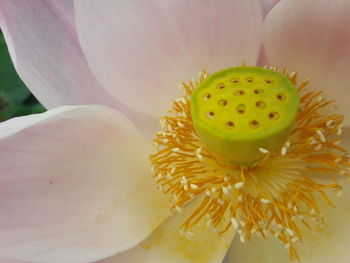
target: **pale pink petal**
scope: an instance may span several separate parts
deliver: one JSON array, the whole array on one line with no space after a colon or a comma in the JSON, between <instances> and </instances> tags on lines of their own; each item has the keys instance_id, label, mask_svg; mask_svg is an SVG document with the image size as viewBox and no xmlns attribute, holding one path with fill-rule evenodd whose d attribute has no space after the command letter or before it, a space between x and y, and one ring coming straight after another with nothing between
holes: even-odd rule
<instances>
[{"instance_id":1,"label":"pale pink petal","mask_svg":"<svg viewBox=\"0 0 350 263\"><path fill-rule=\"evenodd\" d=\"M75 29L75 18L73 0L32 1L10 0L1 0L0 5L0 25L5 37L14 63L19 74L28 87L45 107L50 109L58 106L84 104L100 104L109 106L123 112L147 135L154 133L156 121L142 113L129 110L117 98L113 98L97 81L93 75L87 63L80 47Z\"/></svg>"},{"instance_id":2,"label":"pale pink petal","mask_svg":"<svg viewBox=\"0 0 350 263\"><path fill-rule=\"evenodd\" d=\"M98 79L110 93L128 106L155 116L160 116L169 108L170 102L180 96L178 89L179 84L192 78L197 78L198 71L205 69L211 72L220 70L246 61L250 64L255 65L257 59L260 45L261 11L258 1L252 0L221 0L217 1L197 0L152 0L148 1L140 0L117 1L113 0L85 0L75 2L78 34L83 50L92 69Z\"/></svg>"},{"instance_id":3,"label":"pale pink petal","mask_svg":"<svg viewBox=\"0 0 350 263\"><path fill-rule=\"evenodd\" d=\"M5 35L8 46L18 73L37 98L48 108L70 104L84 104L93 103L104 104L111 103L112 100L105 91L98 83L92 74L86 62L78 42L75 30L74 18L74 6L72 0L32 1L10 0L3 0L0 4L0 14L1 28Z\"/></svg>"},{"instance_id":4,"label":"pale pink petal","mask_svg":"<svg viewBox=\"0 0 350 263\"><path fill-rule=\"evenodd\" d=\"M309 76L311 79L311 85L313 89L323 90L328 97L337 99L340 109L345 115L350 109L350 94L349 90L350 76L350 15L349 17L350 4L350 0L321 0L317 1L309 0L284 0L277 4L271 11L266 18L264 24L264 46L269 64L286 67L291 71L297 71L303 76ZM345 116L345 124L349 126L350 122L349 116Z\"/></svg>"},{"instance_id":5,"label":"pale pink petal","mask_svg":"<svg viewBox=\"0 0 350 263\"><path fill-rule=\"evenodd\" d=\"M350 262L350 253L349 249L350 237L350 226L349 222L350 212L349 206L350 200L350 188L347 182L342 196L338 197L332 194L329 195L336 205L336 208L331 207L320 200L320 208L326 220L326 225L323 230L319 230L315 232L307 231L303 231L304 237L303 242L299 247L300 262L305 263L328 263L332 262L341 263L346 263ZM284 248L284 244L272 236L266 240L262 238L256 238L244 244L240 244L239 240L234 240L233 245L229 253L229 263L290 263L288 251Z\"/></svg>"},{"instance_id":6,"label":"pale pink petal","mask_svg":"<svg viewBox=\"0 0 350 263\"><path fill-rule=\"evenodd\" d=\"M235 231L231 229L220 237L219 233L206 226L206 220L203 220L191 229L186 238L179 233L180 227L183 222L191 216L195 208L197 208L201 200L197 199L184 208L182 212L173 216L166 221L146 240L138 246L108 259L97 262L100 263L174 263L221 263L229 247Z\"/></svg>"},{"instance_id":7,"label":"pale pink petal","mask_svg":"<svg viewBox=\"0 0 350 263\"><path fill-rule=\"evenodd\" d=\"M73 263L77 262L85 263L107 257L134 246L149 235L168 214L167 201L156 189L151 176L148 158L150 151L150 145L140 137L133 125L121 114L105 106L65 106L41 114L13 119L0 125L0 189L0 257L19 260L58 263L66 262Z\"/></svg>"},{"instance_id":8,"label":"pale pink petal","mask_svg":"<svg viewBox=\"0 0 350 263\"><path fill-rule=\"evenodd\" d=\"M259 0L262 10L263 16L266 16L269 12L280 0Z\"/></svg>"},{"instance_id":9,"label":"pale pink petal","mask_svg":"<svg viewBox=\"0 0 350 263\"><path fill-rule=\"evenodd\" d=\"M35 262L31 261L32 262L19 260L5 259L1 259L0 257L0 263L37 263L39 262Z\"/></svg>"}]
</instances>

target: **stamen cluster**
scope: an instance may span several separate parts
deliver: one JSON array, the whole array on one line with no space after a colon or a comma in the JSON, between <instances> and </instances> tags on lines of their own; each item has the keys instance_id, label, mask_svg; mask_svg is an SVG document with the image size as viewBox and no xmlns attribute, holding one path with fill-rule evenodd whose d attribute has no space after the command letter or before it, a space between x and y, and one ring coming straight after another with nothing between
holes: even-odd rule
<instances>
[{"instance_id":1,"label":"stamen cluster","mask_svg":"<svg viewBox=\"0 0 350 263\"><path fill-rule=\"evenodd\" d=\"M245 242L254 234L267 238L270 234L281 240L289 251L291 259L298 259L296 247L302 240L304 231L323 226L325 222L318 205L317 194L330 205L335 206L327 196L326 190L335 190L340 194L342 188L337 179L342 176L349 176L348 170L349 164L346 150L339 146L343 120L341 115L334 114L326 115L327 110L334 102L323 98L321 92L307 91L308 80L297 84L297 73L288 74L287 69L280 72L287 76L298 89L300 97L300 108L295 125L288 139L278 152L272 153L263 148L258 149L266 156L259 162L249 166L238 166L233 164L226 158L215 153L202 143L193 127L190 106L190 97L193 90L209 76L205 71L200 72L198 81L191 80L188 84L182 83L181 88L185 93L183 97L174 101L171 110L160 121L162 130L157 133L154 141L155 153L151 155L152 168L156 182L161 190L170 197L171 208L172 212L181 212L183 206L195 197L202 199L200 205L182 225L180 231L190 239L192 233L188 230L202 220L207 220L207 226L220 234L225 233L230 227L234 227L240 236L240 241ZM270 70L279 71L271 66Z\"/></svg>"}]
</instances>

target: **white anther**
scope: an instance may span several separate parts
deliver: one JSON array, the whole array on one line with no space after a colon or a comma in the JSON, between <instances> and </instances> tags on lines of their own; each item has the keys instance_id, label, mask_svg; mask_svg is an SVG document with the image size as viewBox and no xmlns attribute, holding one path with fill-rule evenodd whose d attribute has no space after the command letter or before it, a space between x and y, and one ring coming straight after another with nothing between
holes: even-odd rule
<instances>
[{"instance_id":1,"label":"white anther","mask_svg":"<svg viewBox=\"0 0 350 263\"><path fill-rule=\"evenodd\" d=\"M212 224L212 220L210 219L209 218L206 224L206 225L209 229Z\"/></svg>"},{"instance_id":2,"label":"white anther","mask_svg":"<svg viewBox=\"0 0 350 263\"><path fill-rule=\"evenodd\" d=\"M234 185L234 186L236 189L240 189L244 186L244 182L239 182Z\"/></svg>"},{"instance_id":3,"label":"white anther","mask_svg":"<svg viewBox=\"0 0 350 263\"><path fill-rule=\"evenodd\" d=\"M328 127L330 126L335 122L333 120L328 120L326 123L327 128Z\"/></svg>"},{"instance_id":4,"label":"white anther","mask_svg":"<svg viewBox=\"0 0 350 263\"><path fill-rule=\"evenodd\" d=\"M237 229L238 227L238 222L236 218L235 217L231 217L230 220L233 227Z\"/></svg>"},{"instance_id":5,"label":"white anther","mask_svg":"<svg viewBox=\"0 0 350 263\"><path fill-rule=\"evenodd\" d=\"M172 151L175 152L179 152L180 150L180 148L173 148Z\"/></svg>"},{"instance_id":6,"label":"white anther","mask_svg":"<svg viewBox=\"0 0 350 263\"><path fill-rule=\"evenodd\" d=\"M337 131L337 135L340 136L342 133L342 128L340 126Z\"/></svg>"},{"instance_id":7,"label":"white anther","mask_svg":"<svg viewBox=\"0 0 350 263\"><path fill-rule=\"evenodd\" d=\"M286 143L286 147L289 148L290 148L290 142L288 140Z\"/></svg>"},{"instance_id":8,"label":"white anther","mask_svg":"<svg viewBox=\"0 0 350 263\"><path fill-rule=\"evenodd\" d=\"M290 242L295 243L299 241L299 238L297 237L295 237L290 240L292 241Z\"/></svg>"},{"instance_id":9,"label":"white anther","mask_svg":"<svg viewBox=\"0 0 350 263\"><path fill-rule=\"evenodd\" d=\"M336 163L340 163L342 160L342 158L338 158L333 161Z\"/></svg>"},{"instance_id":10,"label":"white anther","mask_svg":"<svg viewBox=\"0 0 350 263\"><path fill-rule=\"evenodd\" d=\"M224 201L221 199L219 198L215 201L220 205L224 205Z\"/></svg>"},{"instance_id":11,"label":"white anther","mask_svg":"<svg viewBox=\"0 0 350 263\"><path fill-rule=\"evenodd\" d=\"M345 175L346 173L346 171L345 170L341 170L339 173L339 175Z\"/></svg>"},{"instance_id":12,"label":"white anther","mask_svg":"<svg viewBox=\"0 0 350 263\"><path fill-rule=\"evenodd\" d=\"M281 231L279 230L280 231L276 231L274 235L277 239L281 234Z\"/></svg>"},{"instance_id":13,"label":"white anther","mask_svg":"<svg viewBox=\"0 0 350 263\"><path fill-rule=\"evenodd\" d=\"M317 135L318 134L321 141L322 142L326 142L326 139L323 134L321 130L316 130Z\"/></svg>"},{"instance_id":14,"label":"white anther","mask_svg":"<svg viewBox=\"0 0 350 263\"><path fill-rule=\"evenodd\" d=\"M197 148L196 153L199 154L202 152L202 147L198 147L200 148Z\"/></svg>"},{"instance_id":15,"label":"white anther","mask_svg":"<svg viewBox=\"0 0 350 263\"><path fill-rule=\"evenodd\" d=\"M292 203L290 202L288 202L287 207L288 209L292 209L293 207Z\"/></svg>"},{"instance_id":16,"label":"white anther","mask_svg":"<svg viewBox=\"0 0 350 263\"><path fill-rule=\"evenodd\" d=\"M179 206L175 206L175 208L178 213L182 212L182 210Z\"/></svg>"},{"instance_id":17,"label":"white anther","mask_svg":"<svg viewBox=\"0 0 350 263\"><path fill-rule=\"evenodd\" d=\"M280 224L275 225L280 229L281 229L281 230L285 228Z\"/></svg>"},{"instance_id":18,"label":"white anther","mask_svg":"<svg viewBox=\"0 0 350 263\"><path fill-rule=\"evenodd\" d=\"M289 228L286 228L285 231L289 234L287 235L294 236L294 231Z\"/></svg>"},{"instance_id":19,"label":"white anther","mask_svg":"<svg viewBox=\"0 0 350 263\"><path fill-rule=\"evenodd\" d=\"M245 235L244 237L243 232L241 236L240 234L240 241L241 243L245 243Z\"/></svg>"},{"instance_id":20,"label":"white anther","mask_svg":"<svg viewBox=\"0 0 350 263\"><path fill-rule=\"evenodd\" d=\"M343 192L343 190L338 190L336 194L336 197L339 197L337 198L341 197L341 196Z\"/></svg>"},{"instance_id":21,"label":"white anther","mask_svg":"<svg viewBox=\"0 0 350 263\"><path fill-rule=\"evenodd\" d=\"M312 137L311 141L307 144L312 145L318 144L317 143L317 141Z\"/></svg>"},{"instance_id":22,"label":"white anther","mask_svg":"<svg viewBox=\"0 0 350 263\"><path fill-rule=\"evenodd\" d=\"M259 150L261 153L266 154L270 153L267 149L260 147Z\"/></svg>"},{"instance_id":23,"label":"white anther","mask_svg":"<svg viewBox=\"0 0 350 263\"><path fill-rule=\"evenodd\" d=\"M185 125L178 121L177 122L178 126L182 128L186 126Z\"/></svg>"},{"instance_id":24,"label":"white anther","mask_svg":"<svg viewBox=\"0 0 350 263\"><path fill-rule=\"evenodd\" d=\"M284 156L286 155L287 151L287 147L283 146L281 149L281 155Z\"/></svg>"},{"instance_id":25,"label":"white anther","mask_svg":"<svg viewBox=\"0 0 350 263\"><path fill-rule=\"evenodd\" d=\"M225 195L228 195L229 194L229 190L224 186L222 186L222 190Z\"/></svg>"},{"instance_id":26,"label":"white anther","mask_svg":"<svg viewBox=\"0 0 350 263\"><path fill-rule=\"evenodd\" d=\"M190 187L195 190L196 189L198 189L198 186L195 184L190 184Z\"/></svg>"},{"instance_id":27,"label":"white anther","mask_svg":"<svg viewBox=\"0 0 350 263\"><path fill-rule=\"evenodd\" d=\"M181 92L184 88L183 84L180 84L178 87L178 88Z\"/></svg>"},{"instance_id":28,"label":"white anther","mask_svg":"<svg viewBox=\"0 0 350 263\"><path fill-rule=\"evenodd\" d=\"M217 189L213 187L211 190L212 193L215 193Z\"/></svg>"},{"instance_id":29,"label":"white anther","mask_svg":"<svg viewBox=\"0 0 350 263\"><path fill-rule=\"evenodd\" d=\"M268 231L266 229L262 229L262 231L265 237L268 237L269 235Z\"/></svg>"},{"instance_id":30,"label":"white anther","mask_svg":"<svg viewBox=\"0 0 350 263\"><path fill-rule=\"evenodd\" d=\"M205 193L207 197L211 197L211 192L208 190L207 189Z\"/></svg>"},{"instance_id":31,"label":"white anther","mask_svg":"<svg viewBox=\"0 0 350 263\"><path fill-rule=\"evenodd\" d=\"M228 182L228 177L226 175L224 178L225 183L226 182Z\"/></svg>"},{"instance_id":32,"label":"white anther","mask_svg":"<svg viewBox=\"0 0 350 263\"><path fill-rule=\"evenodd\" d=\"M199 161L202 161L203 160L203 156L200 154L196 153L196 155Z\"/></svg>"},{"instance_id":33,"label":"white anther","mask_svg":"<svg viewBox=\"0 0 350 263\"><path fill-rule=\"evenodd\" d=\"M238 196L238 201L241 202L243 201L243 196L241 195Z\"/></svg>"},{"instance_id":34,"label":"white anther","mask_svg":"<svg viewBox=\"0 0 350 263\"><path fill-rule=\"evenodd\" d=\"M315 148L316 151L320 151L322 147L321 143L320 145L319 143Z\"/></svg>"},{"instance_id":35,"label":"white anther","mask_svg":"<svg viewBox=\"0 0 350 263\"><path fill-rule=\"evenodd\" d=\"M284 247L285 249L289 249L291 245L290 243L286 243Z\"/></svg>"},{"instance_id":36,"label":"white anther","mask_svg":"<svg viewBox=\"0 0 350 263\"><path fill-rule=\"evenodd\" d=\"M243 228L245 226L245 222L241 220L240 223L240 224Z\"/></svg>"},{"instance_id":37,"label":"white anther","mask_svg":"<svg viewBox=\"0 0 350 263\"><path fill-rule=\"evenodd\" d=\"M261 198L263 199L260 199L261 202L265 204L269 204L271 201L267 199Z\"/></svg>"},{"instance_id":38,"label":"white anther","mask_svg":"<svg viewBox=\"0 0 350 263\"><path fill-rule=\"evenodd\" d=\"M175 165L174 168L173 166L170 172L172 174L174 174L176 169Z\"/></svg>"},{"instance_id":39,"label":"white anther","mask_svg":"<svg viewBox=\"0 0 350 263\"><path fill-rule=\"evenodd\" d=\"M188 185L187 184L183 186L184 190L187 191L188 191Z\"/></svg>"}]
</instances>

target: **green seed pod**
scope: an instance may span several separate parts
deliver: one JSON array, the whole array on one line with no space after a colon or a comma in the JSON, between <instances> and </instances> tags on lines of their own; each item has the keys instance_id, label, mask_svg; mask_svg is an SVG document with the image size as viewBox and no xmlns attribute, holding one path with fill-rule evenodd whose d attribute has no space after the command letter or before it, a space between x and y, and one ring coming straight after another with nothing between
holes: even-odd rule
<instances>
[{"instance_id":1,"label":"green seed pod","mask_svg":"<svg viewBox=\"0 0 350 263\"><path fill-rule=\"evenodd\" d=\"M193 125L199 137L209 148L238 165L248 165L260 160L264 155L259 149L263 148L271 152L279 150L287 138L296 118L299 105L299 97L296 88L286 76L271 70L255 67L236 67L217 72L211 75L195 89L191 96L191 109Z\"/></svg>"}]
</instances>

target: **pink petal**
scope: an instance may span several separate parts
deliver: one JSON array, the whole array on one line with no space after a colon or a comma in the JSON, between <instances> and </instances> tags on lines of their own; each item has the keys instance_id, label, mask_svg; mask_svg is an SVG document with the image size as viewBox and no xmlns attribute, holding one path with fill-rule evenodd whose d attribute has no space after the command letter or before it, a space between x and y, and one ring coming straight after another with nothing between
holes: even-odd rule
<instances>
[{"instance_id":1,"label":"pink petal","mask_svg":"<svg viewBox=\"0 0 350 263\"><path fill-rule=\"evenodd\" d=\"M38 263L36 262L23 261L8 259L0 259L0 263Z\"/></svg>"},{"instance_id":2,"label":"pink petal","mask_svg":"<svg viewBox=\"0 0 350 263\"><path fill-rule=\"evenodd\" d=\"M262 10L263 16L266 16L269 12L280 0L260 0L259 2L261 6Z\"/></svg>"},{"instance_id":3,"label":"pink petal","mask_svg":"<svg viewBox=\"0 0 350 263\"><path fill-rule=\"evenodd\" d=\"M258 1L250 0L223 0L217 1L195 0L154 0L150 1L138 0L121 1L107 0L94 1L90 0L75 1L78 33L79 39L90 66L100 82L115 96L128 106L155 116L160 116L169 108L170 102L179 96L178 84L191 78L195 78L200 70L205 69L211 72L223 69L246 61L250 64L256 64L260 43L261 11Z\"/></svg>"},{"instance_id":4,"label":"pink petal","mask_svg":"<svg viewBox=\"0 0 350 263\"><path fill-rule=\"evenodd\" d=\"M350 94L349 90L350 76L349 72L350 68L350 18L349 14L350 6L350 1L338 0L321 0L317 1L307 0L298 1L294 0L285 0L276 5L267 16L264 25L265 34L264 37L264 45L268 61L271 64L289 68L292 71L297 71L303 76L310 76L312 87L315 89L324 91L327 97L336 99L343 113L349 112L350 108ZM350 117L345 118L345 124L350 125Z\"/></svg>"},{"instance_id":5,"label":"pink petal","mask_svg":"<svg viewBox=\"0 0 350 263\"><path fill-rule=\"evenodd\" d=\"M74 17L74 7L72 1L36 1L2 0L0 6L0 11L1 27L4 33L13 59L16 67L21 77L31 90L46 107L51 108L63 105L72 104L80 104L97 103L104 104L113 102L108 95L98 83L92 74L86 62L78 42L75 30Z\"/></svg>"},{"instance_id":6,"label":"pink petal","mask_svg":"<svg viewBox=\"0 0 350 263\"><path fill-rule=\"evenodd\" d=\"M57 263L68 262L85 263L107 257L134 246L146 237L168 214L168 204L164 196L157 191L150 174L148 156L151 146L143 140L125 117L114 110L101 106L67 106L58 108L42 114L13 119L0 125L0 212L0 257L30 261Z\"/></svg>"},{"instance_id":7,"label":"pink petal","mask_svg":"<svg viewBox=\"0 0 350 263\"><path fill-rule=\"evenodd\" d=\"M182 212L173 216L166 221L147 239L138 246L108 259L97 262L100 263L185 263L221 263L229 247L234 234L232 228L221 236L216 232L213 229L206 226L207 221L205 219L201 221L189 231L193 233L190 238L183 237L179 232L181 224L192 215L195 208L197 208L201 200L197 199L184 208ZM223 239L227 240L224 243Z\"/></svg>"},{"instance_id":8,"label":"pink petal","mask_svg":"<svg viewBox=\"0 0 350 263\"><path fill-rule=\"evenodd\" d=\"M117 98L113 98L97 81L93 75L87 63L80 47L75 29L75 21L74 6L72 0L31 1L11 0L3 0L0 4L0 24L5 37L13 60L19 74L28 87L46 108L52 108L64 105L97 104L106 105L122 111L148 135L154 132L156 121L140 112L132 112L121 103Z\"/></svg>"}]
</instances>

